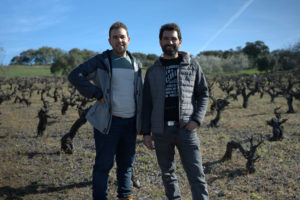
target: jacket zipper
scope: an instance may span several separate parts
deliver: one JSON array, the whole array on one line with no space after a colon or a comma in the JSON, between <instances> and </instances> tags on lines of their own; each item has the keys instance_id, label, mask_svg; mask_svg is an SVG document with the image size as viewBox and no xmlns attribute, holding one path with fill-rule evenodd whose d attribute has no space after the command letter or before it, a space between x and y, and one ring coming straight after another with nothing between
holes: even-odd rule
<instances>
[{"instance_id":1,"label":"jacket zipper","mask_svg":"<svg viewBox=\"0 0 300 200\"><path fill-rule=\"evenodd\" d=\"M181 94L179 85L180 81L180 73L181 69L180 64L177 71L177 83L178 97L178 119L179 127L181 123L179 122L181 122L180 118L181 114L180 109L181 111L180 104L180 100Z\"/></svg>"},{"instance_id":2,"label":"jacket zipper","mask_svg":"<svg viewBox=\"0 0 300 200\"><path fill-rule=\"evenodd\" d=\"M109 88L109 94L108 96L109 100L108 104L110 116L107 127L106 132L107 135L109 131L110 130L112 117L111 101L111 91L112 75L112 66L110 54L109 52L108 55L109 53L108 57L108 61L109 63L108 68L109 66L108 70L110 82L109 85L110 83Z\"/></svg>"},{"instance_id":3,"label":"jacket zipper","mask_svg":"<svg viewBox=\"0 0 300 200\"><path fill-rule=\"evenodd\" d=\"M165 102L166 94L165 96L166 82L166 69L163 65L162 67L163 71L163 77L164 77L163 81L164 79L163 84L163 88L162 86L163 90L163 100L164 98L163 103L163 109L162 114L163 112L163 119L162 117L163 122L163 126L164 128L165 115L164 117L165 113Z\"/></svg>"}]
</instances>

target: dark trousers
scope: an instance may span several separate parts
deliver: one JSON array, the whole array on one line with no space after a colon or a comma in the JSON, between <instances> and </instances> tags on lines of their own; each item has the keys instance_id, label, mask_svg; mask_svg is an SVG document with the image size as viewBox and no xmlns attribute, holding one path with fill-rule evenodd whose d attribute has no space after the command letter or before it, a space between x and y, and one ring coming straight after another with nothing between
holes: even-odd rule
<instances>
[{"instance_id":1,"label":"dark trousers","mask_svg":"<svg viewBox=\"0 0 300 200\"><path fill-rule=\"evenodd\" d=\"M128 197L131 193L131 181L132 169L135 158L136 136L136 127L135 118L126 119L113 116L109 134L101 134L98 130L94 129L94 133L96 152L95 164L93 170L93 200L107 200L108 186L108 179L109 173L114 163L114 159L116 159L117 169L118 197L121 198Z\"/></svg>"},{"instance_id":2,"label":"dark trousers","mask_svg":"<svg viewBox=\"0 0 300 200\"><path fill-rule=\"evenodd\" d=\"M165 189L166 196L170 200L180 200L181 196L177 178L176 173L176 161L174 156L175 154L175 146L176 146L180 155L181 161L185 171L191 188L193 200L208 200L208 196L207 185L202 165L202 159L200 149L200 144L198 136L196 131L190 131L184 128L179 128L175 126L170 127L166 126L163 134L153 134L157 159L162 172L162 178Z\"/></svg>"}]
</instances>

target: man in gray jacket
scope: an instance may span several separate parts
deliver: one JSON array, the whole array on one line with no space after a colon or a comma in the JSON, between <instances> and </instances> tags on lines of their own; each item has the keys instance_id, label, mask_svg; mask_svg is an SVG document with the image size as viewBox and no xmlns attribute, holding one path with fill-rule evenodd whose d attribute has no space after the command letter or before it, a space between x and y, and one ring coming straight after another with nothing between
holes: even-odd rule
<instances>
[{"instance_id":1,"label":"man in gray jacket","mask_svg":"<svg viewBox=\"0 0 300 200\"><path fill-rule=\"evenodd\" d=\"M136 135L140 132L141 126L142 92L142 75L141 71L142 67L141 63L126 50L130 40L126 25L120 22L116 22L110 27L109 34L109 42L113 50L108 50L88 60L73 70L69 75L69 80L78 90L84 96L90 98L97 98L96 102L91 108L87 114L86 118L91 123L94 128L94 133L96 152L95 164L93 170L93 198L96 200L107 200L108 178L109 172L113 166L114 160L116 158L117 169L118 199L128 200L132 199L131 179L132 173L132 169L135 157ZM94 85L89 81L94 81Z\"/></svg>"},{"instance_id":2,"label":"man in gray jacket","mask_svg":"<svg viewBox=\"0 0 300 200\"><path fill-rule=\"evenodd\" d=\"M162 172L162 178L166 195L169 200L176 200L181 199L181 196L176 175L176 163L174 159L175 145L178 150L191 187L192 195L194 200L208 199L208 192L202 165L202 159L200 149L200 144L197 133L197 129L201 124L205 115L209 97L207 84L201 68L197 62L187 53L178 51L182 41L180 29L177 24L171 23L162 26L159 35L160 45L163 51L163 55L147 71L145 78L143 93L143 121L142 125L143 141L145 145L148 149L154 149L153 142L154 141L157 159Z\"/></svg>"}]
</instances>

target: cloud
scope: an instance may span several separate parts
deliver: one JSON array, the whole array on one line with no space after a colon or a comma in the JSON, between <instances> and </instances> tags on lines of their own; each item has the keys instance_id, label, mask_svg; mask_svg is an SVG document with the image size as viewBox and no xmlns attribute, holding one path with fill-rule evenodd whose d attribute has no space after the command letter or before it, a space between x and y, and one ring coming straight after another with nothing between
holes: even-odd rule
<instances>
[{"instance_id":1,"label":"cloud","mask_svg":"<svg viewBox=\"0 0 300 200\"><path fill-rule=\"evenodd\" d=\"M204 45L201 49L200 51L203 51L220 35L225 29L226 31L227 27L231 25L235 20L239 18L242 13L252 4L254 0L249 0L243 4L239 9L225 24L210 38Z\"/></svg>"},{"instance_id":2,"label":"cloud","mask_svg":"<svg viewBox=\"0 0 300 200\"><path fill-rule=\"evenodd\" d=\"M35 31L47 28L53 25L63 22L66 18L70 10L70 6L66 5L66 1L48 0L50 1L41 1L25 0L18 4L11 5L7 5L6 12L0 15L1 20L0 21L0 33L18 33Z\"/></svg>"}]
</instances>

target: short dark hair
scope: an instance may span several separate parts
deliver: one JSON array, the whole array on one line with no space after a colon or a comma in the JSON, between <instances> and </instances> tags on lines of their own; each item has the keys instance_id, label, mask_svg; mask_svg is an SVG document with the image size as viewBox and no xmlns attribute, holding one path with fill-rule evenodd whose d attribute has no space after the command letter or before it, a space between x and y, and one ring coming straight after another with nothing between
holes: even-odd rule
<instances>
[{"instance_id":1,"label":"short dark hair","mask_svg":"<svg viewBox=\"0 0 300 200\"><path fill-rule=\"evenodd\" d=\"M109 31L109 38L111 34L111 32L113 29L117 29L122 28L126 30L127 34L128 37L128 31L127 26L123 23L118 21L114 23L113 23L110 28Z\"/></svg>"},{"instance_id":2,"label":"short dark hair","mask_svg":"<svg viewBox=\"0 0 300 200\"><path fill-rule=\"evenodd\" d=\"M183 39L182 38L181 36L181 32L179 26L175 23L170 23L166 24L162 26L161 26L159 35L159 39L161 40L163 35L163 32L166 31L177 31L179 40Z\"/></svg>"}]
</instances>

